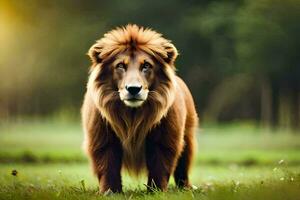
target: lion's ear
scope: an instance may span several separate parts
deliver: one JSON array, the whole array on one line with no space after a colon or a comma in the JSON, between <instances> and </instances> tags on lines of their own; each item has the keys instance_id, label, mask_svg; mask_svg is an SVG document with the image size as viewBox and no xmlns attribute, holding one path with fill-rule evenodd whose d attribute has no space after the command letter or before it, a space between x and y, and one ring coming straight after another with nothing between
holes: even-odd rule
<instances>
[{"instance_id":1,"label":"lion's ear","mask_svg":"<svg viewBox=\"0 0 300 200\"><path fill-rule=\"evenodd\" d=\"M102 49L98 43L97 43L93 45L92 45L87 54L90 58L92 62L93 66L94 65L98 64L102 62L102 58L101 60L100 55Z\"/></svg>"},{"instance_id":2,"label":"lion's ear","mask_svg":"<svg viewBox=\"0 0 300 200\"><path fill-rule=\"evenodd\" d=\"M169 43L167 43L169 44L165 46L165 50L167 53L167 57L163 60L169 64L173 65L178 55L178 52L176 48L173 44Z\"/></svg>"}]
</instances>

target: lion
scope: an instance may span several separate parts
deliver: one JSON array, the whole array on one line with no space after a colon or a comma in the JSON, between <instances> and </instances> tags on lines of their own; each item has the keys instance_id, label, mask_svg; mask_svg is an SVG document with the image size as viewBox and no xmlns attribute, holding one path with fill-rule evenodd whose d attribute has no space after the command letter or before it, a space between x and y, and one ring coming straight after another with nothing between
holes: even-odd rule
<instances>
[{"instance_id":1,"label":"lion","mask_svg":"<svg viewBox=\"0 0 300 200\"><path fill-rule=\"evenodd\" d=\"M192 95L183 80L176 75L175 60L178 54L177 50L170 40L165 39L162 35L151 29L130 24L124 27L119 27L107 33L89 49L88 54L92 62L82 109L82 122L85 135L85 148L94 172L98 179L100 192L110 191L115 192L122 192L121 173L123 167L134 174L140 174L143 170L147 172L148 178L148 190L155 188L162 191L166 191L170 175L174 175L176 185L181 188L190 188L189 173L196 145L195 130L198 123L198 119Z\"/></svg>"}]
</instances>

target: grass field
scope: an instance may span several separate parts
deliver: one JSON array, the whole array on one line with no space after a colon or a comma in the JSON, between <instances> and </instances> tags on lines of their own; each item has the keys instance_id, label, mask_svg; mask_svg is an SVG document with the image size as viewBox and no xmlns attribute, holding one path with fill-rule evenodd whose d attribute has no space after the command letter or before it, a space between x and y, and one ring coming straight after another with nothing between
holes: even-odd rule
<instances>
[{"instance_id":1,"label":"grass field","mask_svg":"<svg viewBox=\"0 0 300 200\"><path fill-rule=\"evenodd\" d=\"M267 131L261 129L250 123L215 126L204 126L198 132L199 149L191 176L192 183L199 188L192 191L178 191L171 180L169 190L165 193L157 192L153 194L148 194L144 185L146 178L142 176L136 179L131 177L124 172L123 184L124 188L124 194L105 196L97 195L97 181L91 173L87 160L81 149L81 144L83 137L79 122L42 120L38 119L12 122L1 122L0 127L0 199L300 199L300 135L285 130ZM17 172L16 176L11 175L13 170Z\"/></svg>"}]
</instances>

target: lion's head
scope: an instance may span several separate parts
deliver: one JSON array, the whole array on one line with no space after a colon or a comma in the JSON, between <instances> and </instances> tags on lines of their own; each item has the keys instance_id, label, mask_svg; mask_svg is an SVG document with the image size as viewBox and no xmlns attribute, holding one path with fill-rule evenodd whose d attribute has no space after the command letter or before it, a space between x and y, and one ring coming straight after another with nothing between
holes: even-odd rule
<instances>
[{"instance_id":1,"label":"lion's head","mask_svg":"<svg viewBox=\"0 0 300 200\"><path fill-rule=\"evenodd\" d=\"M174 45L160 34L150 29L146 29L135 25L128 25L125 27L117 28L107 33L90 48L88 54L92 62L90 77L88 83L88 91L91 95L102 116L110 123L125 147L131 148L130 146L134 143L135 150L139 144L142 144L147 132L166 114L174 99L175 75L175 71L174 62L178 54Z\"/></svg>"},{"instance_id":2,"label":"lion's head","mask_svg":"<svg viewBox=\"0 0 300 200\"><path fill-rule=\"evenodd\" d=\"M120 100L127 106L132 107L140 107L147 99L149 91L154 91L156 87L159 87L159 83L158 79L168 79L171 72L174 68L174 62L177 56L177 51L173 44L168 40L164 39L161 35L156 32L149 29L145 29L136 25L127 25L126 27L114 29L110 32L105 34L103 38L97 41L90 49L88 53L92 61L92 71L96 68L102 68L101 71L107 71L106 77L111 79L111 83L114 91L118 91ZM164 75L166 77L160 77Z\"/></svg>"}]
</instances>

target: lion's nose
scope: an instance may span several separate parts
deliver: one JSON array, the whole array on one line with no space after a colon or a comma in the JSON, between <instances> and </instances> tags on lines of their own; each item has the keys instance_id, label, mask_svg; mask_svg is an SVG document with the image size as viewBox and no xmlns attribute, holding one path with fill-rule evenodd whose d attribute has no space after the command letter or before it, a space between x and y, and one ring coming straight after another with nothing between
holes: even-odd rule
<instances>
[{"instance_id":1,"label":"lion's nose","mask_svg":"<svg viewBox=\"0 0 300 200\"><path fill-rule=\"evenodd\" d=\"M128 92L132 95L134 95L132 96L136 95L141 91L142 87L143 86L127 86L125 87Z\"/></svg>"}]
</instances>

